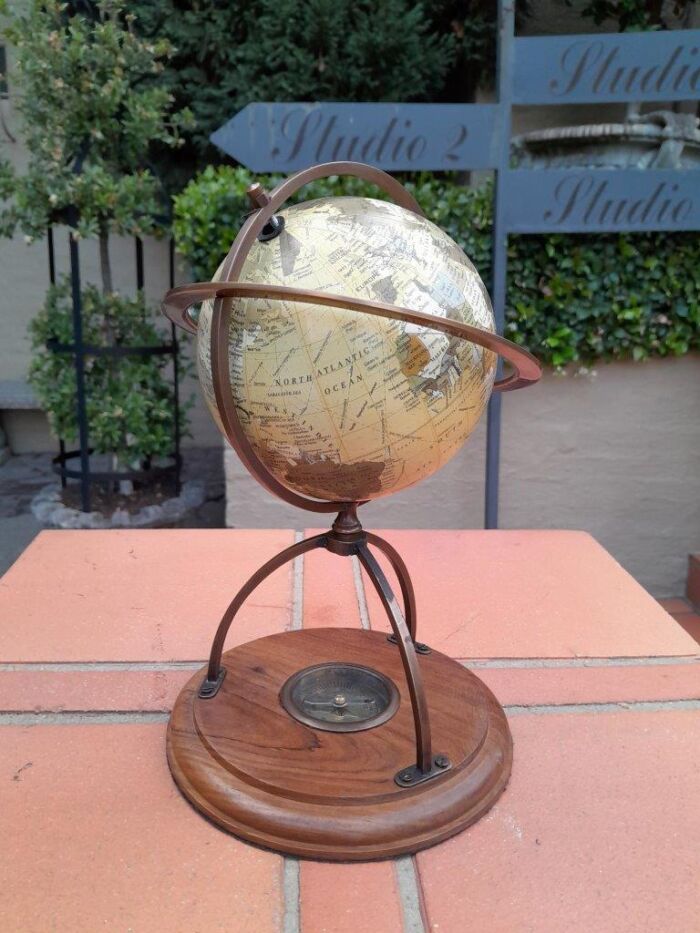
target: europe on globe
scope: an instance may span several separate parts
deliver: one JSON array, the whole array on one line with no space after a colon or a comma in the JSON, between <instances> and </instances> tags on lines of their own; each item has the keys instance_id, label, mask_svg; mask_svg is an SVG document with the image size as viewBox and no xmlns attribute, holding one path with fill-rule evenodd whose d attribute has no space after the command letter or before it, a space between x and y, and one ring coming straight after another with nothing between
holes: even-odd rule
<instances>
[{"instance_id":1,"label":"europe on globe","mask_svg":"<svg viewBox=\"0 0 700 933\"><path fill-rule=\"evenodd\" d=\"M356 501L376 498L412 485L436 471L457 452L476 425L488 402L496 372L496 353L477 344L418 324L302 302L255 297L234 299L228 347L231 390L242 429L260 460L279 482L295 492L331 501ZM494 320L489 297L475 267L451 238L423 216L392 203L360 197L333 197L304 202L279 211L281 233L252 243L238 281L313 290L381 302L453 320L493 333ZM211 362L212 299L202 303L197 330L197 358L200 382L212 415L223 431L213 386ZM222 276L223 263L213 280Z\"/></svg>"}]
</instances>

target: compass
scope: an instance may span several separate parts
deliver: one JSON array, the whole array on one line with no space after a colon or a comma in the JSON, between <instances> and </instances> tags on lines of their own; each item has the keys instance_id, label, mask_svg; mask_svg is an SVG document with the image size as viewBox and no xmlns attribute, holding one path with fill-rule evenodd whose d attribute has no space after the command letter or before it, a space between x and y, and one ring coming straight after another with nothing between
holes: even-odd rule
<instances>
[{"instance_id":1,"label":"compass","mask_svg":"<svg viewBox=\"0 0 700 933\"><path fill-rule=\"evenodd\" d=\"M332 662L310 667L296 673L284 685L279 696L283 707L297 720L322 730L342 732L359 731L377 726L391 718L399 707L399 691L391 680L379 672L364 666Z\"/></svg>"},{"instance_id":2,"label":"compass","mask_svg":"<svg viewBox=\"0 0 700 933\"><path fill-rule=\"evenodd\" d=\"M508 783L513 744L504 711L485 685L469 669L430 646L430 606L425 606L425 636L417 640L417 601L407 566L389 541L364 529L357 512L369 500L407 488L439 469L468 438L493 391L511 391L537 382L542 372L535 358L497 333L489 298L479 274L457 244L424 217L414 197L387 173L359 163L331 163L302 170L268 194L257 184L247 191L253 207L213 281L180 286L166 294L163 309L172 322L197 335L199 381L214 419L249 471L267 490L293 506L337 516L328 530L299 539L263 564L238 591L220 620L205 670L196 672L177 698L167 732L168 763L178 787L197 809L224 829L261 846L302 857L360 861L412 853L454 835L487 812ZM268 576L293 561L312 561L318 548L352 561L377 593L392 630L303 626L224 650L226 638L243 605ZM395 202L353 197L325 198L284 205L305 184L330 175L354 175L376 185ZM385 571L389 565L399 583L396 594ZM504 373L496 364L499 354L511 365Z\"/></svg>"}]
</instances>

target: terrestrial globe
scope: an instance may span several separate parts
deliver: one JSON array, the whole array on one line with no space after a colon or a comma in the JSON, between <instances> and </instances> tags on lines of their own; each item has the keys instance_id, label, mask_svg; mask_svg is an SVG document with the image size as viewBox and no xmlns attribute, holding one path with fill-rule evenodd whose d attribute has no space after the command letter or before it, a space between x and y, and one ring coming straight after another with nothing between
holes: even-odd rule
<instances>
[{"instance_id":1,"label":"terrestrial globe","mask_svg":"<svg viewBox=\"0 0 700 933\"><path fill-rule=\"evenodd\" d=\"M493 391L510 391L536 382L542 370L532 355L497 334L490 302L478 273L455 241L424 217L411 193L372 165L330 163L301 170L268 193L257 183L247 190L253 208L213 281L179 286L167 292L162 307L171 321L196 335L200 383L214 419L252 476L281 500L316 513L338 513L329 530L300 537L265 562L242 585L221 617L206 666L184 686L173 708L167 736L168 761L176 783L190 801L219 826L257 844L296 856L361 861L413 852L452 836L486 813L506 786L512 764L512 741L503 708L473 672L417 639L417 601L408 568L392 543L362 527L357 511L366 501L404 489L431 475L453 456L473 430ZM319 549L355 561L375 590L393 631L389 637L379 628L302 625L223 650L227 636L244 605L271 574ZM331 175L352 175L374 184L396 203L357 197L332 197L283 206L306 184ZM397 594L374 552L379 551L399 581ZM496 375L498 354L510 364L510 371ZM196 322L190 309L200 303Z\"/></svg>"},{"instance_id":2,"label":"terrestrial globe","mask_svg":"<svg viewBox=\"0 0 700 933\"><path fill-rule=\"evenodd\" d=\"M475 343L413 323L295 301L256 297L234 299L228 343L230 386L243 431L261 462L286 489L322 500L353 501L373 499L413 485L442 467L460 448L477 423L489 399L496 372L496 353ZM279 235L255 240L238 278L240 282L290 287L377 301L494 331L494 319L489 297L475 268L454 240L427 219L394 203L358 197L334 197L303 202L278 212ZM223 430L212 381L211 336L213 300L202 302L197 328L197 356L200 382L213 417ZM222 278L224 263L214 278Z\"/></svg>"}]
</instances>

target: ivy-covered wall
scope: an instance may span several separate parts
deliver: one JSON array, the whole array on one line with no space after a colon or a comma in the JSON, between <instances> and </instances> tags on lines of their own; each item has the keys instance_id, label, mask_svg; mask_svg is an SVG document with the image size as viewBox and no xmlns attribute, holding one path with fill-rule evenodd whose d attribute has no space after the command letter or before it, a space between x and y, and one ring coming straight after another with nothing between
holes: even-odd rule
<instances>
[{"instance_id":1,"label":"ivy-covered wall","mask_svg":"<svg viewBox=\"0 0 700 933\"><path fill-rule=\"evenodd\" d=\"M622 234L512 236L509 241L509 267L505 333L514 341L531 349L542 362L559 368L569 363L588 364L603 359L635 359L683 354L700 347L700 233L628 233ZM254 179L245 168L208 167L176 197L174 231L178 250L190 265L197 280L210 279L224 256L250 208L244 192ZM426 214L460 244L488 284L490 276L491 220L492 191L489 184L475 190L426 173L407 184ZM375 187L354 178L333 178L311 184L297 194L298 199L347 194L382 197ZM277 180L256 178L268 187Z\"/></svg>"}]
</instances>

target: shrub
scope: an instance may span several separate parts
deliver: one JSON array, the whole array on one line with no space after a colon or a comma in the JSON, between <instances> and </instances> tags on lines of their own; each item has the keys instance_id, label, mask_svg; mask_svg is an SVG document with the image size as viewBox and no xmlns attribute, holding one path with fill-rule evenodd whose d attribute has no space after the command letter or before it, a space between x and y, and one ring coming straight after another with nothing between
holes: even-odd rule
<instances>
[{"instance_id":1,"label":"shrub","mask_svg":"<svg viewBox=\"0 0 700 933\"><path fill-rule=\"evenodd\" d=\"M209 144L209 134L251 101L382 101L425 101L439 97L445 75L454 65L459 45L451 19L444 10L439 32L421 3L411 0L309 0L303 4L296 0L199 0L195 5L185 0L138 0L130 4L138 33L152 40L167 38L176 51L162 75L178 105L191 107L197 124L187 136L187 146L176 154L162 151L158 162L174 191L182 187L195 170L218 158L219 152Z\"/></svg>"},{"instance_id":2,"label":"shrub","mask_svg":"<svg viewBox=\"0 0 700 933\"><path fill-rule=\"evenodd\" d=\"M172 454L174 427L172 381L164 370L171 365L169 356L98 356L86 357L85 369L89 442L96 453L113 454L121 465L136 465L150 457L165 456ZM79 440L75 400L75 373L70 356L47 348L47 343L72 344L73 336L70 278L66 276L48 291L45 304L30 325L34 355L30 370L30 380L56 434L70 443ZM82 293L82 321L84 343L96 346L157 346L163 341L150 319L151 315L141 295L132 300L112 293L105 295L93 286L87 286Z\"/></svg>"},{"instance_id":3,"label":"shrub","mask_svg":"<svg viewBox=\"0 0 700 933\"><path fill-rule=\"evenodd\" d=\"M696 233L620 233L594 236L561 234L513 236L509 239L506 333L512 340L531 349L546 365L563 366L571 362L587 363L608 359L643 359L650 356L680 355L700 347L700 236ZM250 208L244 193L254 177L244 168L208 167L175 198L174 234L179 252L190 262L196 280L209 279L224 256ZM490 277L492 186L471 189L426 173L407 184L427 215L461 245L488 284ZM383 198L376 188L357 179L341 177L317 181L298 192L297 201L328 195L353 194ZM277 179L255 177L269 188Z\"/></svg>"}]
</instances>

